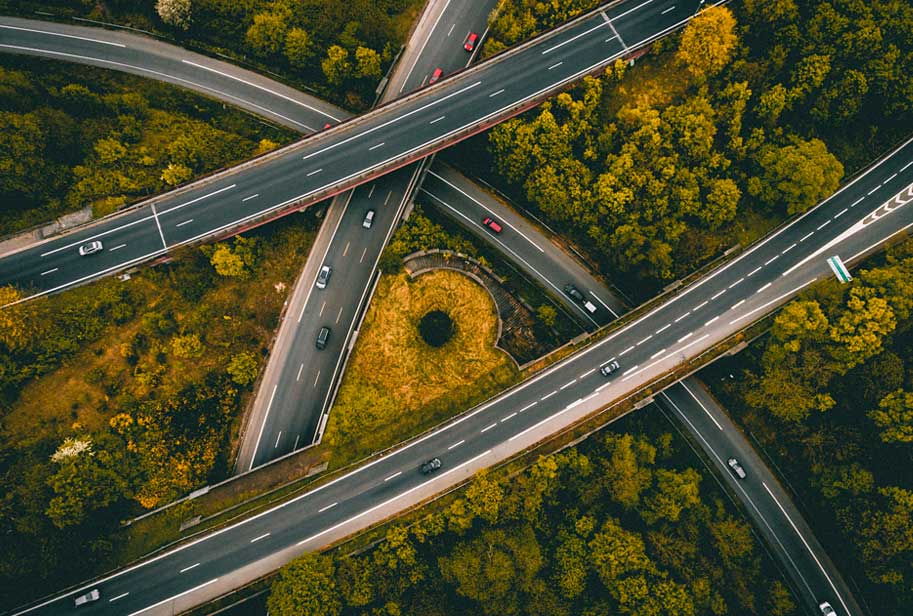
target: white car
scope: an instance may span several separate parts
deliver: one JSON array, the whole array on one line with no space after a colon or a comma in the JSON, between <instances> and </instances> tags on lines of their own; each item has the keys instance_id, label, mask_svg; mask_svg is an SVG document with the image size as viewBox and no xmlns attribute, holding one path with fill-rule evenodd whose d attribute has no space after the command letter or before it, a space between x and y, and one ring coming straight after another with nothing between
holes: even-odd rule
<instances>
[{"instance_id":1,"label":"white car","mask_svg":"<svg viewBox=\"0 0 913 616\"><path fill-rule=\"evenodd\" d=\"M325 289L327 285L330 278L332 272L332 268L327 265L323 265L320 270L317 278L315 283L317 288L321 289Z\"/></svg>"},{"instance_id":2,"label":"white car","mask_svg":"<svg viewBox=\"0 0 913 616\"><path fill-rule=\"evenodd\" d=\"M741 479L746 479L746 473L736 458L729 458L727 462L728 465L737 476Z\"/></svg>"},{"instance_id":3,"label":"white car","mask_svg":"<svg viewBox=\"0 0 913 616\"><path fill-rule=\"evenodd\" d=\"M372 226L375 215L375 210L371 209L366 212L366 214L362 224L363 228L370 229Z\"/></svg>"},{"instance_id":4,"label":"white car","mask_svg":"<svg viewBox=\"0 0 913 616\"><path fill-rule=\"evenodd\" d=\"M81 256L85 256L93 254L102 251L103 245L101 241L95 240L79 246L78 251Z\"/></svg>"},{"instance_id":5,"label":"white car","mask_svg":"<svg viewBox=\"0 0 913 616\"><path fill-rule=\"evenodd\" d=\"M100 592L97 588L75 598L74 601L75 607L79 607L83 605L97 601L100 599Z\"/></svg>"},{"instance_id":6,"label":"white car","mask_svg":"<svg viewBox=\"0 0 913 616\"><path fill-rule=\"evenodd\" d=\"M822 616L836 616L836 612L833 608L829 603L825 601L819 604L819 608L821 612Z\"/></svg>"}]
</instances>

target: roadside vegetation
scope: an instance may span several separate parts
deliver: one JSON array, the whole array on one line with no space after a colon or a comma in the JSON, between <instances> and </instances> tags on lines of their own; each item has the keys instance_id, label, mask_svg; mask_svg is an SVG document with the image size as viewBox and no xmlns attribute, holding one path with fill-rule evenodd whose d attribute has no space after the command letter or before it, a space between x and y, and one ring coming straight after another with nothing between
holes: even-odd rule
<instances>
[{"instance_id":1,"label":"roadside vegetation","mask_svg":"<svg viewBox=\"0 0 913 616\"><path fill-rule=\"evenodd\" d=\"M425 273L412 280L405 272L382 276L367 315L330 417L324 441L332 450L331 467L347 464L397 443L462 411L516 383L521 375L507 354L494 346L497 341L498 321L494 304L485 289L465 275L450 270ZM452 321L452 336L436 348L423 339L420 330L422 319L442 311Z\"/></svg>"},{"instance_id":2,"label":"roadside vegetation","mask_svg":"<svg viewBox=\"0 0 913 616\"><path fill-rule=\"evenodd\" d=\"M713 366L708 381L761 445L788 480L832 558L860 585L873 614L904 614L913 611L913 317L913 241L907 241L871 261L857 273L851 284L841 285L832 279L814 286L780 310L768 334L738 356Z\"/></svg>"},{"instance_id":3,"label":"roadside vegetation","mask_svg":"<svg viewBox=\"0 0 913 616\"><path fill-rule=\"evenodd\" d=\"M458 495L411 524L388 526L383 541L349 555L345 545L324 555L306 554L282 569L273 584L267 608L275 616L359 614L444 616L477 614L547 616L626 614L633 616L702 616L735 614L798 615L794 600L744 520L714 483L694 467L697 462L684 440L670 433L661 416L644 413L629 416L577 446L539 460L529 468L511 477L494 470L476 476Z\"/></svg>"},{"instance_id":4,"label":"roadside vegetation","mask_svg":"<svg viewBox=\"0 0 913 616\"><path fill-rule=\"evenodd\" d=\"M255 70L278 74L291 84L317 92L320 96L355 111L367 109L374 100L376 87L398 51L424 4L423 0L143 0L139 2L123 0L84 1L80 0L28 0L11 3L10 8L25 17L36 18L35 9L61 16L75 16L138 28L173 40L180 46L196 48L211 55L223 54L252 65ZM0 0L1 9L7 0Z\"/></svg>"},{"instance_id":5,"label":"roadside vegetation","mask_svg":"<svg viewBox=\"0 0 913 616\"><path fill-rule=\"evenodd\" d=\"M806 210L834 191L849 172L856 171L903 137L913 123L913 56L908 35L913 19L913 6L897 0L810 2L744 0L727 7L708 8L678 36L655 43L652 52L631 69L620 61L599 78L590 78L529 113L496 126L488 135L490 154L451 159L490 178L509 193L577 243L599 266L642 298L652 296L659 287L694 270L734 244L751 242L788 217ZM566 18L572 6L519 1L504 6L493 24L495 39L507 44Z\"/></svg>"},{"instance_id":6,"label":"roadside vegetation","mask_svg":"<svg viewBox=\"0 0 913 616\"><path fill-rule=\"evenodd\" d=\"M89 206L96 217L108 214L124 205L164 191L206 173L241 161L290 141L295 135L284 129L273 128L244 113L174 86L112 71L42 59L25 58L2 54L0 63L0 236L38 225Z\"/></svg>"},{"instance_id":7,"label":"roadside vegetation","mask_svg":"<svg viewBox=\"0 0 913 616\"><path fill-rule=\"evenodd\" d=\"M0 534L4 537L4 556L0 561L0 593L3 607L10 607L111 565L119 546L110 543L119 522L229 475L233 445L242 411L262 364L283 303L306 255L316 227L312 214L299 214L257 232L200 249L185 249L172 263L146 269L126 282L108 279L0 311ZM0 287L0 305L16 299L17 290Z\"/></svg>"}]
</instances>

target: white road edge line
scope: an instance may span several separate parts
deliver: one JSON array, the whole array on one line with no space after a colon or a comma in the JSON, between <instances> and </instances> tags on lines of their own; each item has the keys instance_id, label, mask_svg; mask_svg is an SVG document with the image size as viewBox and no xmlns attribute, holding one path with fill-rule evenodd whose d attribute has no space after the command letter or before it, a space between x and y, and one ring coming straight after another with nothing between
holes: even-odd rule
<instances>
[{"instance_id":1,"label":"white road edge line","mask_svg":"<svg viewBox=\"0 0 913 616\"><path fill-rule=\"evenodd\" d=\"M179 598L207 586L217 582L219 578L215 578L207 582L206 582L168 598L129 614L128 616L137 616L137 615L164 604Z\"/></svg>"}]
</instances>

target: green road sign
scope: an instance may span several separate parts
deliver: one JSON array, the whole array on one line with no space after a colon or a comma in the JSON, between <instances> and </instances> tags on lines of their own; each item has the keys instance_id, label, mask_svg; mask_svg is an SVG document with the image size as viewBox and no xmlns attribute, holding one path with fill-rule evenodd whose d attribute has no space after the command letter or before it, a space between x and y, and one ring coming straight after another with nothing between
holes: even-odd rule
<instances>
[{"instance_id":1,"label":"green road sign","mask_svg":"<svg viewBox=\"0 0 913 616\"><path fill-rule=\"evenodd\" d=\"M827 262L837 278L842 283L846 283L852 280L852 277L838 255L835 255L827 259Z\"/></svg>"}]
</instances>

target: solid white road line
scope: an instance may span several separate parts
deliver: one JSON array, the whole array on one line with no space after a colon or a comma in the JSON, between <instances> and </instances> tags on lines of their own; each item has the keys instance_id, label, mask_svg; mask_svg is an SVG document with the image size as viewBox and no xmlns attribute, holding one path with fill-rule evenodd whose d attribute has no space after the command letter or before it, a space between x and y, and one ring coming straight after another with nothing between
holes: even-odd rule
<instances>
[{"instance_id":1,"label":"solid white road line","mask_svg":"<svg viewBox=\"0 0 913 616\"><path fill-rule=\"evenodd\" d=\"M272 533L268 532L264 534L254 538L250 540L250 543L254 543L263 539L270 536L271 534Z\"/></svg>"},{"instance_id":2,"label":"solid white road line","mask_svg":"<svg viewBox=\"0 0 913 616\"><path fill-rule=\"evenodd\" d=\"M402 471L399 471L389 476L384 479L385 482L389 481L401 475L402 475Z\"/></svg>"},{"instance_id":3,"label":"solid white road line","mask_svg":"<svg viewBox=\"0 0 913 616\"><path fill-rule=\"evenodd\" d=\"M151 206L151 210L162 242L163 244L163 248L167 249L168 247L167 243L165 240L156 210L154 202Z\"/></svg>"},{"instance_id":4,"label":"solid white road line","mask_svg":"<svg viewBox=\"0 0 913 616\"><path fill-rule=\"evenodd\" d=\"M218 581L219 577L182 592L178 594L131 613L127 616L135 616L154 608L172 601L181 597L189 594L204 587L212 584Z\"/></svg>"},{"instance_id":5,"label":"solid white road line","mask_svg":"<svg viewBox=\"0 0 913 616\"><path fill-rule=\"evenodd\" d=\"M682 386L701 408L721 432L723 429L716 419L704 405L701 401L692 391L687 385L684 381L679 382Z\"/></svg>"},{"instance_id":6,"label":"solid white road line","mask_svg":"<svg viewBox=\"0 0 913 616\"><path fill-rule=\"evenodd\" d=\"M256 457L257 450L262 437L263 433L274 397L275 396L278 384L276 384L271 393L267 408L262 422L260 428L251 459L251 462L248 470L252 470Z\"/></svg>"},{"instance_id":7,"label":"solid white road line","mask_svg":"<svg viewBox=\"0 0 913 616\"><path fill-rule=\"evenodd\" d=\"M179 571L179 573L183 573L187 571L191 570L199 566L200 564L199 562L184 568Z\"/></svg>"},{"instance_id":8,"label":"solid white road line","mask_svg":"<svg viewBox=\"0 0 913 616\"><path fill-rule=\"evenodd\" d=\"M243 198L241 202L245 202L253 199L258 197L259 195L259 193Z\"/></svg>"},{"instance_id":9,"label":"solid white road line","mask_svg":"<svg viewBox=\"0 0 913 616\"><path fill-rule=\"evenodd\" d=\"M335 502L319 509L318 508L318 513L322 513L334 507L339 503Z\"/></svg>"},{"instance_id":10,"label":"solid white road line","mask_svg":"<svg viewBox=\"0 0 913 616\"><path fill-rule=\"evenodd\" d=\"M79 40L122 48L127 48L124 44L85 37L60 33L56 32L8 25L0 25L0 29L5 29L30 32L35 33L64 38Z\"/></svg>"}]
</instances>

